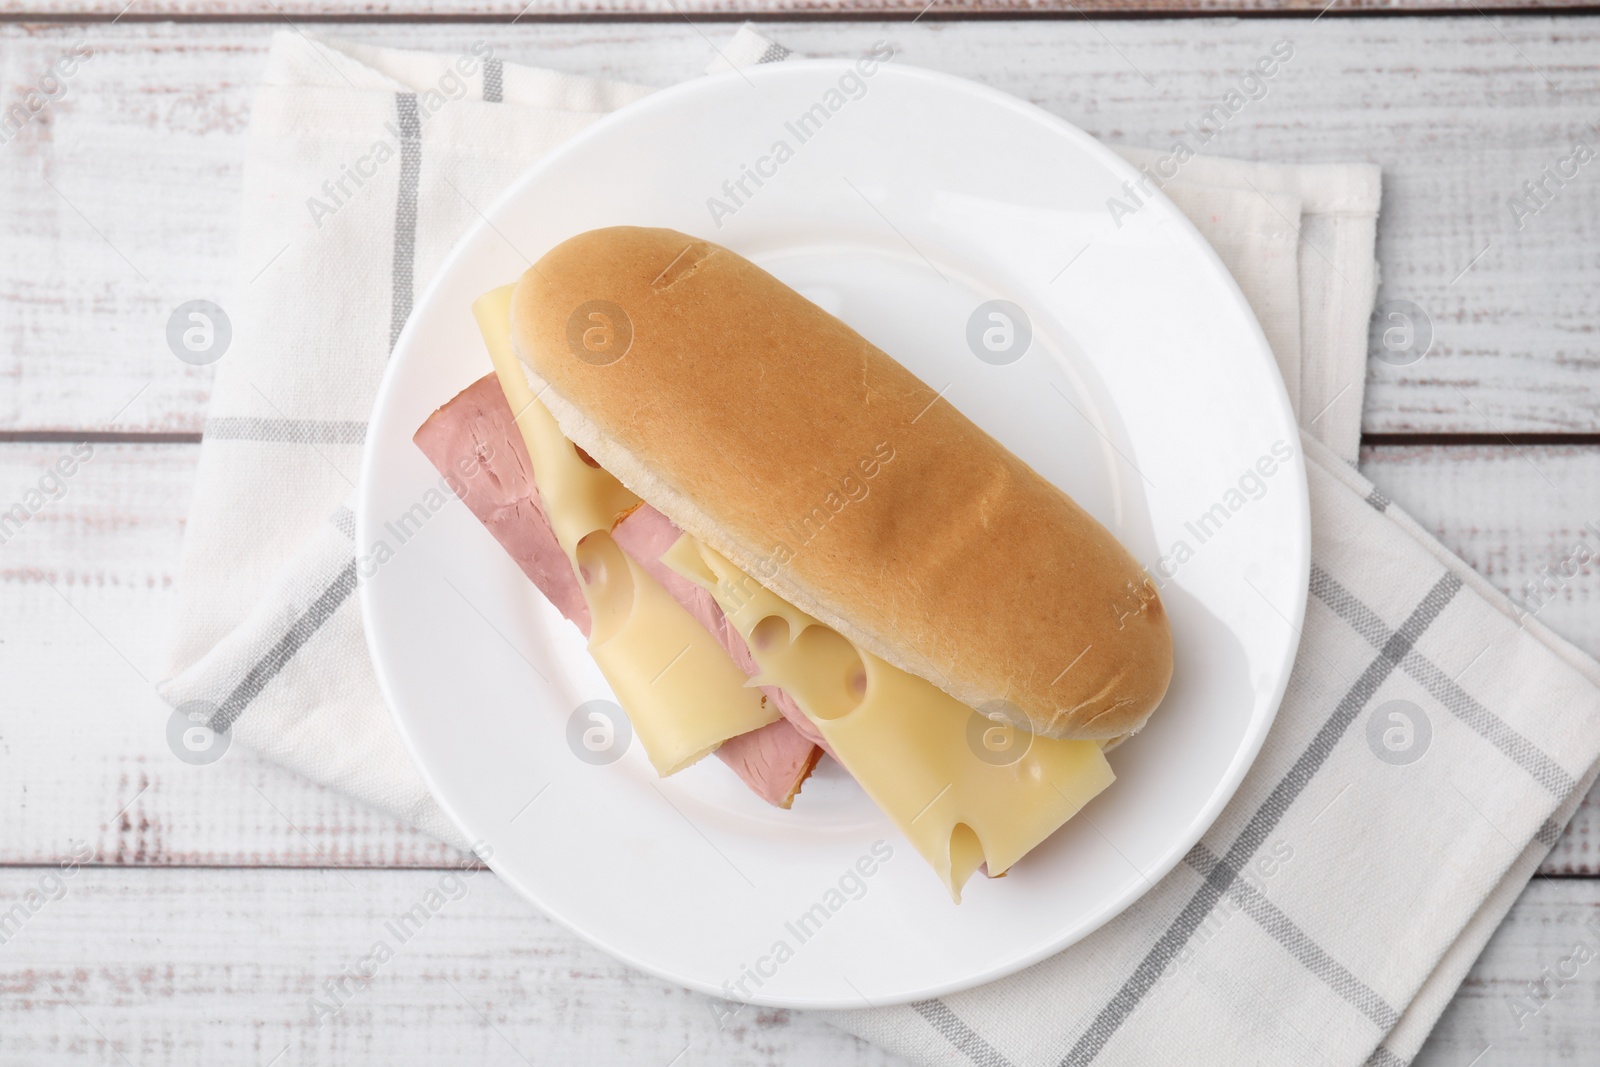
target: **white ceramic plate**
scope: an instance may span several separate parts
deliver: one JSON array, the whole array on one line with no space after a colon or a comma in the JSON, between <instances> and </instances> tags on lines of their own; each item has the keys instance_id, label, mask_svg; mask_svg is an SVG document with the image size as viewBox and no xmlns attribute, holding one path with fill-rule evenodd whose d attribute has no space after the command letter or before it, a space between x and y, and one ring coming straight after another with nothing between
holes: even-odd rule
<instances>
[{"instance_id":1,"label":"white ceramic plate","mask_svg":"<svg viewBox=\"0 0 1600 1067\"><path fill-rule=\"evenodd\" d=\"M1185 854L1231 796L1270 727L1292 664L1310 566L1308 499L1297 431L1280 376L1256 321L1224 267L1186 219L1160 196L1117 225L1106 204L1136 172L1089 136L1027 103L963 80L887 63L863 79L844 61L802 61L707 78L656 94L595 125L526 174L461 243L417 307L394 353L368 433L356 530L363 555L385 543L394 558L363 567L362 604L373 661L399 729L439 801L469 837L491 843L491 867L549 915L627 963L702 991L758 1003L811 1008L906 1002L997 979L1080 939L1128 906ZM611 765L590 765L568 748L569 719L583 702L612 697L582 643L461 505L451 499L401 544L390 527L440 481L410 438L431 411L490 369L468 305L567 236L615 223L669 226L718 241L759 263L865 334L1094 513L1150 567L1183 543L1191 550L1164 589L1177 654L1173 686L1148 729L1110 755L1119 781L1002 880L973 879L960 906L849 778L825 765L788 813L764 805L714 759L659 781L636 743ZM978 359L968 342L969 318L991 298L1019 304L1032 326L1028 350L1009 364ZM722 186L756 167L770 174L734 203ZM791 122L820 103L825 113L802 144ZM780 139L793 151L780 164L771 153Z\"/></svg>"}]
</instances>

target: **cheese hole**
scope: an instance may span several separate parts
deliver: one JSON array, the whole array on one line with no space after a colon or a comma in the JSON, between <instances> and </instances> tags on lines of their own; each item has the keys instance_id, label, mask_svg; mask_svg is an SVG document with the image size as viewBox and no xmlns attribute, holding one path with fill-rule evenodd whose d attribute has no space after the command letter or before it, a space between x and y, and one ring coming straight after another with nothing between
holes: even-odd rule
<instances>
[{"instance_id":1,"label":"cheese hole","mask_svg":"<svg viewBox=\"0 0 1600 1067\"><path fill-rule=\"evenodd\" d=\"M976 832L965 823L957 823L951 832L950 845L951 877L954 885L961 886L973 875L984 862L983 847Z\"/></svg>"},{"instance_id":2,"label":"cheese hole","mask_svg":"<svg viewBox=\"0 0 1600 1067\"><path fill-rule=\"evenodd\" d=\"M780 649L790 644L789 624L782 616L770 615L760 620L751 632L752 643L755 649L761 651L768 651Z\"/></svg>"},{"instance_id":3,"label":"cheese hole","mask_svg":"<svg viewBox=\"0 0 1600 1067\"><path fill-rule=\"evenodd\" d=\"M575 555L581 580L584 585L599 585L604 583L607 576L608 565L611 561L596 535L591 533L580 540Z\"/></svg>"},{"instance_id":4,"label":"cheese hole","mask_svg":"<svg viewBox=\"0 0 1600 1067\"><path fill-rule=\"evenodd\" d=\"M597 531L582 538L576 546L575 557L586 600L591 608L592 626L590 638L591 645L608 639L622 629L633 608L634 584L626 558L609 533Z\"/></svg>"},{"instance_id":5,"label":"cheese hole","mask_svg":"<svg viewBox=\"0 0 1600 1067\"><path fill-rule=\"evenodd\" d=\"M807 712L819 719L837 719L856 709L863 701L867 688L865 665L853 644L832 629L821 625L813 625L806 628L793 642L796 655L808 667L806 683L802 689Z\"/></svg>"},{"instance_id":6,"label":"cheese hole","mask_svg":"<svg viewBox=\"0 0 1600 1067\"><path fill-rule=\"evenodd\" d=\"M574 442L573 447L579 459L591 468L600 469L600 464L596 461L583 449Z\"/></svg>"}]
</instances>

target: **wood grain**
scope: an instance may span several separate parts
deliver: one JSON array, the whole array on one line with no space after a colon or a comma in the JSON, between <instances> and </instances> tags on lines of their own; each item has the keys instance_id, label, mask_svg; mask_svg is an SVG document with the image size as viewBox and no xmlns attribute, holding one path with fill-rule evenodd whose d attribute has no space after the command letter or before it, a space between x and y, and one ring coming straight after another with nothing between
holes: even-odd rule
<instances>
[{"instance_id":1,"label":"wood grain","mask_svg":"<svg viewBox=\"0 0 1600 1067\"><path fill-rule=\"evenodd\" d=\"M543 0L533 5L524 0L344 0L338 3L298 0L269 4L254 0L141 0L130 7L128 0L7 0L0 4L0 15L83 19L234 18L356 19L379 20L410 18L538 21L555 18L658 17L728 20L746 17L879 18L945 18L969 16L1127 16L1270 14L1342 15L1370 13L1477 11L1467 0L933 0L733 0ZM1589 0L1495 0L1493 10L1536 10L1584 7Z\"/></svg>"},{"instance_id":2,"label":"wood grain","mask_svg":"<svg viewBox=\"0 0 1600 1067\"><path fill-rule=\"evenodd\" d=\"M1380 236L1384 299L1410 299L1430 316L1435 335L1430 355L1409 367L1372 363L1364 425L1372 432L1600 432L1600 164L1591 165L1518 230L1505 201L1583 138L1600 147L1592 104L1600 95L1600 20L1572 17L1448 19L1198 20L1093 22L1077 19L1031 22L774 22L767 32L808 55L853 54L887 38L903 62L945 70L1019 94L1115 143L1162 145L1229 88L1239 73L1280 36L1295 42L1295 56L1262 99L1242 110L1206 148L1222 155L1288 161L1372 160L1385 167L1385 200ZM0 431L104 428L119 406L138 395L115 427L148 432L196 432L202 424L210 372L179 363L162 343L166 316L180 302L203 296L223 302L262 265L234 263L241 169L251 98L275 22L0 27L0 85L13 101L80 37L96 50L61 98L0 150L0 238L9 252L0 267ZM321 31L396 46L453 50L486 36L508 60L665 85L698 74L731 27L701 27L677 20L642 23L342 25Z\"/></svg>"},{"instance_id":3,"label":"wood grain","mask_svg":"<svg viewBox=\"0 0 1600 1067\"><path fill-rule=\"evenodd\" d=\"M707 998L632 971L534 913L514 892L485 873L441 886L439 871L155 870L82 868L60 883L45 883L52 896L0 948L0 1062L23 1064L271 1064L389 1065L571 1063L761 1067L890 1067L904 1062L805 1013L749 1008L719 1028ZM1581 943L1600 944L1600 906L1588 881L1535 879L1488 945L1417 1061L1430 1067L1464 1067L1491 1044L1497 1055L1480 1062L1535 1067L1583 1062L1600 1038L1600 961L1591 961L1537 1013L1517 1018L1506 1005ZM367 983L348 982L339 1013L321 1022L310 998L335 1005L324 985L367 958L380 938L395 951ZM446 900L408 941L400 942L384 924L441 887ZM0 870L0 905L10 907L54 870Z\"/></svg>"},{"instance_id":4,"label":"wood grain","mask_svg":"<svg viewBox=\"0 0 1600 1067\"><path fill-rule=\"evenodd\" d=\"M103 1064L109 1067L211 1064L291 1065L610 1064L752 1067L888 1067L904 1062L807 1014L749 1007L719 1027L710 998L635 972L540 916L492 874L384 871L152 870L81 868L69 879L44 885L51 896L0 948L0 1061L9 1064ZM9 908L56 869L0 870L0 907ZM420 903L433 890L443 903L403 941L386 923ZM323 985L358 967L374 977L364 982L348 980L337 998ZM392 959L365 965L380 938L393 950Z\"/></svg>"},{"instance_id":5,"label":"wood grain","mask_svg":"<svg viewBox=\"0 0 1600 1067\"><path fill-rule=\"evenodd\" d=\"M1474 1067L1497 1065L1569 1065L1589 1062L1600 1037L1600 957L1578 966L1574 977L1530 1013L1529 985L1572 958L1580 943L1589 954L1600 950L1600 902L1593 890L1594 883L1534 878L1491 939L1413 1064L1417 1067ZM1524 1005L1514 1012L1512 1003Z\"/></svg>"}]
</instances>

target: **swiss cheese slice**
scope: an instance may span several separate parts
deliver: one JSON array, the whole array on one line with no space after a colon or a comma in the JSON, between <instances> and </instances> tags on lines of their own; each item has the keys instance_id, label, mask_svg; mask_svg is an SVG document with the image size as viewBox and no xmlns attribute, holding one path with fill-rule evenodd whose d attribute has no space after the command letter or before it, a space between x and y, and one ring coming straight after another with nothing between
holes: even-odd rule
<instances>
[{"instance_id":1,"label":"swiss cheese slice","mask_svg":"<svg viewBox=\"0 0 1600 1067\"><path fill-rule=\"evenodd\" d=\"M613 476L585 461L532 391L509 341L510 285L482 296L473 307L501 385L529 454L534 477L559 543L576 571L593 620L588 649L616 695L658 775L669 776L715 750L725 739L757 729L779 718L714 637L653 578L620 550L609 533L617 521L641 502Z\"/></svg>"},{"instance_id":2,"label":"swiss cheese slice","mask_svg":"<svg viewBox=\"0 0 1600 1067\"><path fill-rule=\"evenodd\" d=\"M1022 755L993 756L985 746L989 731L1013 729L983 717L927 681L887 664L768 590L709 547L686 533L662 558L670 566L712 593L737 631L744 637L761 672L751 683L783 687L816 725L844 766L939 875L957 902L963 885L982 863L996 877L1042 842L1112 782L1114 776L1098 741L1030 738Z\"/></svg>"}]
</instances>

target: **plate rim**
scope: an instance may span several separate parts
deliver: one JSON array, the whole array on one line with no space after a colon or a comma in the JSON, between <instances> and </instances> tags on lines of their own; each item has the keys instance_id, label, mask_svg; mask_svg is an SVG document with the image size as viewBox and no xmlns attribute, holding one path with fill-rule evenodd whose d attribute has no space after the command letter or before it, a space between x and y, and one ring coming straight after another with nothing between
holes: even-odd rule
<instances>
[{"instance_id":1,"label":"plate rim","mask_svg":"<svg viewBox=\"0 0 1600 1067\"><path fill-rule=\"evenodd\" d=\"M898 993L877 995L871 1007L891 1007L958 992L1003 979L1073 946L1125 912L1171 872L1220 817L1255 762L1280 711L1299 650L1299 638L1287 643L1265 714L1249 728L1209 798L1149 868L1121 894L1108 899L1065 937L1048 938L976 973ZM395 343L369 413L369 427L392 401L406 361L395 358L410 350L423 310L431 306L466 258L467 250L540 177L559 166L568 153L650 110L675 107L677 99L758 78L787 77L801 71L854 69L855 58L807 58L733 69L693 78L655 91L604 116L567 139L522 171L457 239L414 305ZM1243 316L1279 401L1278 410L1295 436L1292 485L1299 502L1293 549L1299 577L1286 621L1292 634L1300 635L1308 602L1311 561L1310 493L1302 431L1263 328L1226 264L1189 218L1158 187L1149 198L1192 239ZM1076 144L1121 178L1138 179L1141 171L1106 144L1074 124L1033 103L970 78L899 62L882 61L875 75L936 83L1017 113ZM482 861L543 915L618 960L645 973L716 998L754 1005L806 1010L860 1010L860 999L773 995L730 998L724 988L640 958L577 924L536 898L520 878L501 872L491 856ZM376 636L372 582L357 583L364 639L389 717L429 793L452 824L465 835L464 823L435 779L403 716ZM371 543L375 518L370 501L381 461L379 435L369 432L362 449L355 513L356 545Z\"/></svg>"}]
</instances>

